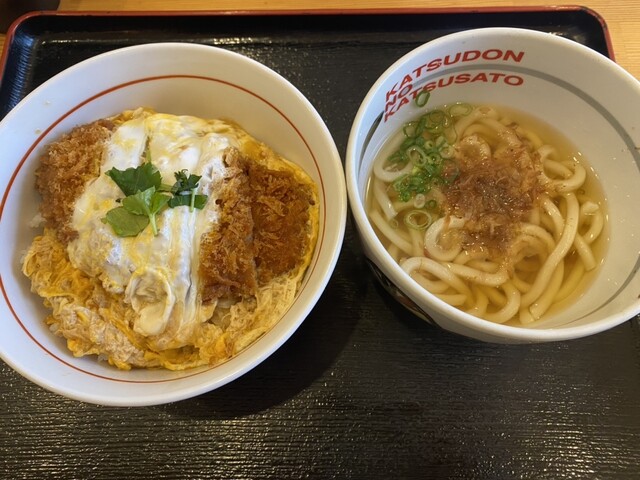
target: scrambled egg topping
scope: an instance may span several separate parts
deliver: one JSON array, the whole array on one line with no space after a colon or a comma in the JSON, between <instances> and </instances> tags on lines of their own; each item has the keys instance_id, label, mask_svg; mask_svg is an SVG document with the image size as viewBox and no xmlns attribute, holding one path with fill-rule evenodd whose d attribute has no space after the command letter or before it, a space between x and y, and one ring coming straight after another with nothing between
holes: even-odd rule
<instances>
[{"instance_id":1,"label":"scrambled egg topping","mask_svg":"<svg viewBox=\"0 0 640 480\"><path fill-rule=\"evenodd\" d=\"M318 231L318 203L315 185L300 168L277 156L273 151L230 122L161 114L143 108L75 129L50 146L36 174L36 185L42 196L41 214L44 220L44 233L35 238L23 262L23 272L31 279L33 291L40 295L51 312L46 321L53 332L67 339L68 348L77 356L96 354L118 368L153 367L180 369L216 364L229 359L271 328L292 304L315 247ZM174 173L185 169L199 176L199 192L209 197L201 211L183 207L166 209L159 215L157 235L149 227L134 237L119 237L104 219L107 212L120 204L123 192L105 172L113 168L124 170L150 160L160 172L164 184L174 183Z\"/></svg>"}]
</instances>

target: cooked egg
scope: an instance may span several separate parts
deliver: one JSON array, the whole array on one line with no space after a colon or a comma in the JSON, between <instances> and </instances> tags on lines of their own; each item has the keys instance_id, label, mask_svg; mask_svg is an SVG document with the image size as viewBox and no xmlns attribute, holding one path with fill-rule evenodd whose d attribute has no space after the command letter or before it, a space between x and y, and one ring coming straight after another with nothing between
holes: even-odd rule
<instances>
[{"instance_id":1,"label":"cooked egg","mask_svg":"<svg viewBox=\"0 0 640 480\"><path fill-rule=\"evenodd\" d=\"M36 188L44 198L40 208L44 231L34 239L23 260L23 273L30 278L33 291L43 298L51 313L45 320L52 332L65 339L74 356L95 355L119 368L160 367L178 370L204 365L216 365L236 355L275 325L292 305L312 256L318 236L319 205L316 186L305 172L231 122L165 114L139 109L76 127L49 145L36 172ZM202 210L182 206L166 208L156 214L157 233L150 225L133 237L119 237L106 219L108 211L121 206L125 194L106 171L136 168L149 160L158 169L164 185L174 185L176 171L199 176L198 193L209 197Z\"/></svg>"},{"instance_id":2,"label":"cooked egg","mask_svg":"<svg viewBox=\"0 0 640 480\"><path fill-rule=\"evenodd\" d=\"M104 288L111 293L122 294L138 315L133 326L134 331L146 337L160 336L171 326L171 348L179 347L189 336L188 331L209 317L211 311L202 311L198 297L198 261L199 241L203 233L215 225L219 214L215 196L215 184L225 176L223 153L229 146L236 146L236 140L227 125L214 120L154 113L134 116L117 127L107 144L100 175L87 186L75 205L71 225L78 235L68 246L69 259L75 267L100 279ZM105 172L114 167L121 170L137 166L146 161L144 154L147 144L152 162L162 174L163 183L171 185L175 182L174 173L185 169L191 174L200 175L199 191L210 196L203 210L191 210L186 207L171 208L163 211L157 218L158 234L154 235L150 227L135 237L118 237L103 219L109 210L119 206L117 201L123 197L122 191Z\"/></svg>"}]
</instances>

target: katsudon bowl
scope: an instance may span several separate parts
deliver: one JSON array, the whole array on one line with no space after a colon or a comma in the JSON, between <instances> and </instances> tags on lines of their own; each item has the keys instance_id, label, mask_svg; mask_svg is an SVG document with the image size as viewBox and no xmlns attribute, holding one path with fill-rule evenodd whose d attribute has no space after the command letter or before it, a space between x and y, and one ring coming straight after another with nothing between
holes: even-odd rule
<instances>
[{"instance_id":1,"label":"katsudon bowl","mask_svg":"<svg viewBox=\"0 0 640 480\"><path fill-rule=\"evenodd\" d=\"M3 146L0 180L2 199L0 210L0 284L2 295L0 302L0 357L20 374L46 389L80 401L115 406L135 406L167 403L195 396L227 384L262 362L287 341L309 314L320 297L334 269L343 239L346 217L346 191L341 162L334 142L323 120L308 100L288 81L265 66L244 56L219 48L195 44L159 43L122 48L88 59L56 75L24 98L0 123L0 142ZM75 357L67 347L65 339L53 334L44 321L50 312L30 289L30 282L21 271L21 262L35 235L42 230L34 225L40 199L34 188L34 175L46 145L73 128L138 107L143 107L167 114L229 120L236 123L250 135L305 171L317 188L319 222L315 247L292 304L284 311L274 326L230 359L214 366L201 366L177 371L160 368L119 370L93 355Z\"/></svg>"},{"instance_id":2,"label":"katsudon bowl","mask_svg":"<svg viewBox=\"0 0 640 480\"><path fill-rule=\"evenodd\" d=\"M451 34L422 45L399 59L380 76L362 102L352 125L346 156L346 175L350 206L372 271L394 298L419 317L446 330L488 342L529 343L575 339L607 330L631 319L640 312L640 219L636 211L640 201L640 82L607 57L579 43L552 34L513 28L485 28ZM545 205L518 203L531 197L531 191L510 188L530 172L545 185L559 202L558 214L548 201L540 197ZM499 249L498 238L484 235L490 228L498 232L513 211L516 243L502 251L517 252L511 258L486 255L490 248ZM544 248L530 237L534 231L547 238ZM471 163L473 148L477 148L482 161ZM503 163L485 163L486 158L501 156ZM493 243L474 244L476 238L496 239ZM443 205L454 207L436 221ZM524 155L505 160L508 151ZM515 217L519 204L527 216Z\"/></svg>"}]
</instances>

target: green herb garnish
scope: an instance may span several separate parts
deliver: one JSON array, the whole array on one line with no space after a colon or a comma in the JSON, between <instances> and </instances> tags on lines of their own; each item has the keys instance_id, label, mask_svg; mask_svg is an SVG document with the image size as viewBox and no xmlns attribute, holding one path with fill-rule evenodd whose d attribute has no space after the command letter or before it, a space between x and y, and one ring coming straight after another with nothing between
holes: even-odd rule
<instances>
[{"instance_id":1,"label":"green herb garnish","mask_svg":"<svg viewBox=\"0 0 640 480\"><path fill-rule=\"evenodd\" d=\"M132 167L125 170L120 170L113 168L105 173L115 182L125 195L129 196L153 187L157 189L162 185L162 178L160 173L156 167L150 162L146 162L137 167Z\"/></svg>"},{"instance_id":2,"label":"green herb garnish","mask_svg":"<svg viewBox=\"0 0 640 480\"><path fill-rule=\"evenodd\" d=\"M405 124L402 131L404 138L400 146L387 160L388 164L397 166L394 168L403 169L409 163L412 167L410 172L399 177L391 184L401 202L407 202L417 195L426 195L434 186L448 185L454 182L459 174L458 166L453 158L453 147L457 134L453 126L455 118L469 113L471 109L467 104L458 103L451 106L446 110L438 109L428 111L416 120ZM429 98L428 92L423 92L415 98L417 106L421 107L425 106Z\"/></svg>"},{"instance_id":3,"label":"green herb garnish","mask_svg":"<svg viewBox=\"0 0 640 480\"><path fill-rule=\"evenodd\" d=\"M167 195L157 192L153 186L148 189L128 196L122 200L122 206L129 212L135 215L148 217L154 236L158 233L156 221L156 214L160 212L167 204L171 198Z\"/></svg>"},{"instance_id":4,"label":"green herb garnish","mask_svg":"<svg viewBox=\"0 0 640 480\"><path fill-rule=\"evenodd\" d=\"M140 233L150 224L154 235L158 233L156 217L167 207L189 206L192 212L194 208L202 209L208 199L207 195L196 194L198 183L201 177L197 175L188 175L186 170L175 172L176 182L173 186L163 185L161 175L157 168L150 162L150 155L147 147L144 154L146 161L138 167L121 170L113 168L105 173L115 182L125 195L119 202L123 205L110 210L101 221L110 224L116 234L122 237L136 236Z\"/></svg>"},{"instance_id":5,"label":"green herb garnish","mask_svg":"<svg viewBox=\"0 0 640 480\"><path fill-rule=\"evenodd\" d=\"M201 177L201 176L192 174L187 176L187 170L183 170L174 173L177 182L172 186L171 191L174 196L169 202L169 206L173 208L177 206L189 206L191 212L195 208L202 209L206 203L208 197L206 195L196 194L198 183Z\"/></svg>"},{"instance_id":6,"label":"green herb garnish","mask_svg":"<svg viewBox=\"0 0 640 480\"><path fill-rule=\"evenodd\" d=\"M125 207L117 207L107 212L106 216L102 219L102 223L109 223L116 234L121 237L132 237L136 236L148 226L149 222L149 218L145 216L142 216L130 213Z\"/></svg>"}]
</instances>

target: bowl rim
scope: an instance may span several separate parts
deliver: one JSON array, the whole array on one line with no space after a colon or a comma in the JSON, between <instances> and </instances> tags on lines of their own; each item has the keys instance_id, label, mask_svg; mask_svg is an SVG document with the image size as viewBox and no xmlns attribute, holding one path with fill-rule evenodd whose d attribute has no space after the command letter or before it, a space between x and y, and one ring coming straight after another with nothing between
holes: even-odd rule
<instances>
[{"instance_id":1,"label":"bowl rim","mask_svg":"<svg viewBox=\"0 0 640 480\"><path fill-rule=\"evenodd\" d=\"M318 241L313 278L308 271L303 282L310 285L310 291L305 295L306 301L297 307L298 313L290 318L286 326L276 330L278 323L236 356L217 366L195 368L192 374L170 379L173 388L146 394L143 388L116 393L103 389L93 389L88 386L94 381L83 381L77 389L75 383L61 384L56 377L47 377L44 369L33 369L32 364L12 357L0 341L0 358L24 377L46 389L72 399L95 404L118 406L138 406L162 404L185 399L219 388L251 370L270 356L290 338L312 311L328 284L338 261L345 233L348 202L341 158L332 135L323 119L310 101L286 78L260 62L239 53L215 46L183 42L159 42L122 47L90 57L63 70L47 80L23 98L0 122L0 132L20 118L21 112L50 89L58 89L67 78L104 61L129 61L136 56L151 51L164 54L169 49L173 54L182 49L192 51L206 59L212 55L221 56L259 70L270 77L290 95L296 98L301 117L320 139L314 146L299 132L317 166L318 175L322 170L331 183L331 226L327 228L327 203L323 203L324 214L320 219L323 245ZM0 222L13 183L21 168L31 155L31 150L46 136L46 132L19 148L22 156L13 165L15 169L3 192L0 207ZM66 104L60 107L58 114L46 122L50 128L96 97L87 95L73 100L72 105ZM296 120L278 107L261 92L249 92L271 107L298 131ZM0 303L17 318L0 274ZM76 367L70 355L62 362L71 368L69 375L74 376L77 369L94 377L101 377ZM180 382L184 378L197 375L204 379L196 384ZM31 341L32 348L46 350L36 342ZM19 320L18 323L30 338L30 333ZM117 80L114 88L128 83ZM323 157L319 159L314 151L322 151ZM117 380L112 378L101 378L100 381ZM323 191L322 201L328 195ZM100 87L97 93L104 93Z\"/></svg>"},{"instance_id":2,"label":"bowl rim","mask_svg":"<svg viewBox=\"0 0 640 480\"><path fill-rule=\"evenodd\" d=\"M354 118L348 139L345 162L345 169L349 207L361 236L377 261L373 260L397 288L423 309L422 303L427 304L429 308L466 329L482 335L488 335L508 341L530 343L558 341L580 338L602 332L625 322L640 313L640 298L620 312L585 325L553 328L531 328L494 323L472 315L453 307L418 285L390 256L378 238L368 220L364 206L361 201L358 184L359 170L359 163L356 157L357 145L361 136L364 116L372 99L388 79L404 64L422 53L449 43L475 38L479 35L494 36L518 35L551 46L558 46L569 49L609 68L614 75L634 86L640 98L640 81L609 58L590 48L575 41L549 33L515 27L483 27L448 34L425 43L408 52L390 65L377 79L367 92Z\"/></svg>"}]
</instances>

